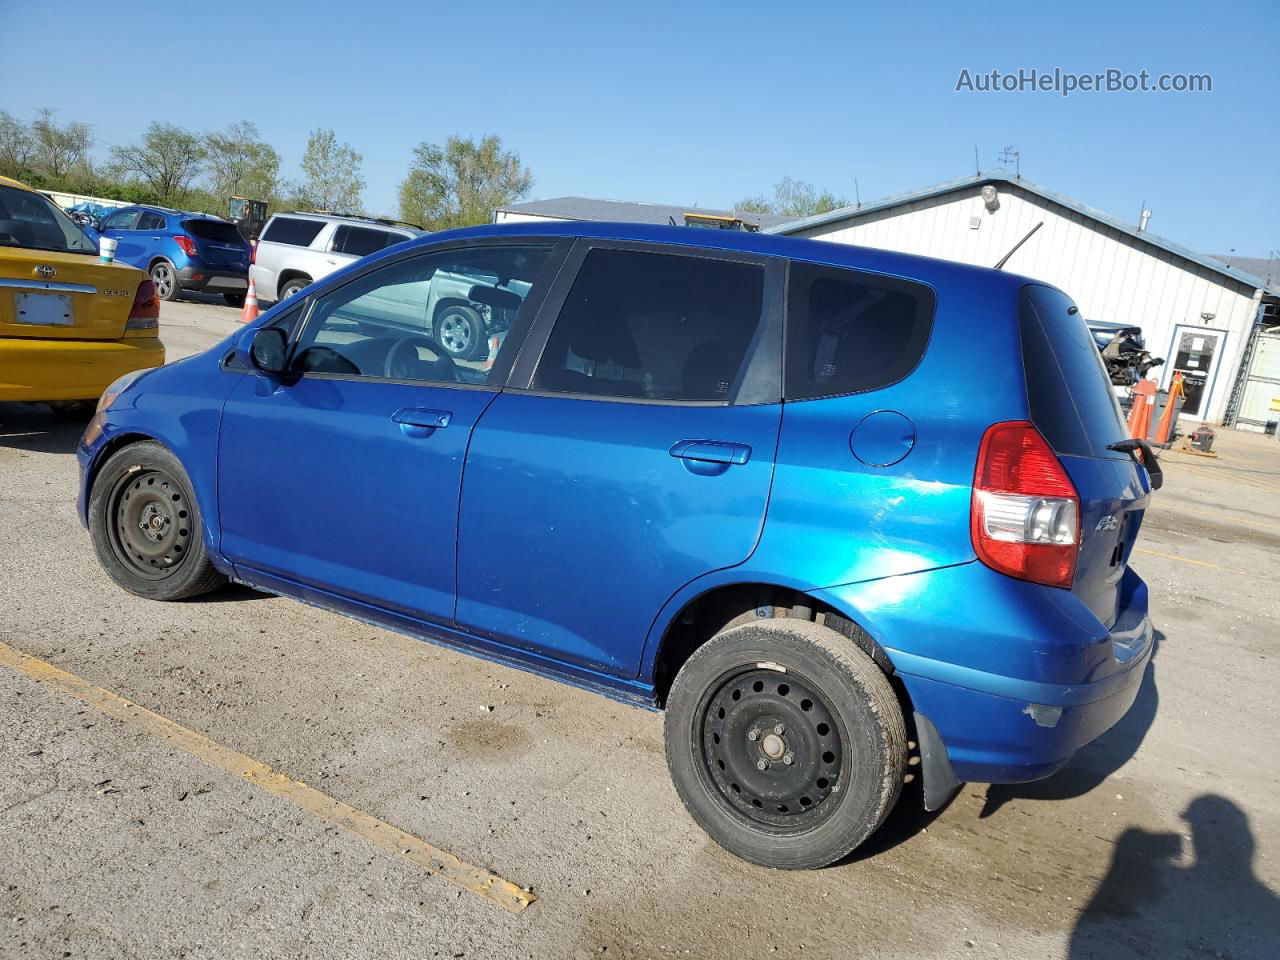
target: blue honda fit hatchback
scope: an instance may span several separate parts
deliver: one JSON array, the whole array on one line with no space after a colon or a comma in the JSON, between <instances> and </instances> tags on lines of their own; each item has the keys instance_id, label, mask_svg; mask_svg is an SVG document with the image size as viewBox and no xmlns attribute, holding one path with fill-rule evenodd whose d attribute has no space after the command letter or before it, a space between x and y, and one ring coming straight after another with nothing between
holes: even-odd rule
<instances>
[{"instance_id":1,"label":"blue honda fit hatchback","mask_svg":"<svg viewBox=\"0 0 1280 960\"><path fill-rule=\"evenodd\" d=\"M1128 440L1097 351L1073 303L1059 290L1010 274L887 252L797 239L628 225L568 223L475 228L424 237L370 257L306 289L208 353L120 379L104 396L78 451L83 478L79 509L104 568L126 590L161 601L191 597L233 580L666 711L666 746L672 779L692 816L724 847L754 862L793 869L827 864L847 854L882 824L917 753L927 807L942 806L962 781L1015 782L1047 777L1131 706L1153 645L1145 584L1127 564L1158 472L1151 452ZM459 362L429 336L428 306L436 277L509 330L492 359Z\"/></svg>"}]
</instances>

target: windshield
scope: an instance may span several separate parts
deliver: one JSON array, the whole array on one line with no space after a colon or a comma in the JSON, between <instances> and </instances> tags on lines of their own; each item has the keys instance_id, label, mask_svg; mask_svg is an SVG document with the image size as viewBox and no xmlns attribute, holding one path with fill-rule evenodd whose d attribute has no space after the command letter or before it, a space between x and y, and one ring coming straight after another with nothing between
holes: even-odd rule
<instances>
[{"instance_id":1,"label":"windshield","mask_svg":"<svg viewBox=\"0 0 1280 960\"><path fill-rule=\"evenodd\" d=\"M94 243L48 199L41 194L8 186L0 186L0 246L6 246L92 255L97 253Z\"/></svg>"}]
</instances>

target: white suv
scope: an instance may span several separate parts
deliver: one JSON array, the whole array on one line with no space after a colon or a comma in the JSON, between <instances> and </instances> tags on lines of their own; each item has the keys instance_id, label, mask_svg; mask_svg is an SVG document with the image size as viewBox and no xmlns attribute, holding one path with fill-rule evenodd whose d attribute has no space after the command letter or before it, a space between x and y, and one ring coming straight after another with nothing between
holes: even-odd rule
<instances>
[{"instance_id":1,"label":"white suv","mask_svg":"<svg viewBox=\"0 0 1280 960\"><path fill-rule=\"evenodd\" d=\"M256 246L249 270L258 298L270 301L286 299L311 283L362 257L394 244L422 235L424 231L405 225L371 219L307 213L283 213L274 215L266 225Z\"/></svg>"}]
</instances>

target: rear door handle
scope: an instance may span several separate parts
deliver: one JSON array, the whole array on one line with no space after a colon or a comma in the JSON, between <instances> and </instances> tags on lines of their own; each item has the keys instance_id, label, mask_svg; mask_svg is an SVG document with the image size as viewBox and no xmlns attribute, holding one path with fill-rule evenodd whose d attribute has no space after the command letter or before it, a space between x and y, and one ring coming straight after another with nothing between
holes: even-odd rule
<instances>
[{"instance_id":1,"label":"rear door handle","mask_svg":"<svg viewBox=\"0 0 1280 960\"><path fill-rule=\"evenodd\" d=\"M749 445L733 442L705 440L681 440L674 444L669 451L672 457L685 460L728 465L742 465L749 461L751 450Z\"/></svg>"},{"instance_id":2,"label":"rear door handle","mask_svg":"<svg viewBox=\"0 0 1280 960\"><path fill-rule=\"evenodd\" d=\"M399 424L402 432L411 437L421 437L428 436L436 430L448 427L452 419L451 411L422 408L403 408L392 415L393 422Z\"/></svg>"}]
</instances>

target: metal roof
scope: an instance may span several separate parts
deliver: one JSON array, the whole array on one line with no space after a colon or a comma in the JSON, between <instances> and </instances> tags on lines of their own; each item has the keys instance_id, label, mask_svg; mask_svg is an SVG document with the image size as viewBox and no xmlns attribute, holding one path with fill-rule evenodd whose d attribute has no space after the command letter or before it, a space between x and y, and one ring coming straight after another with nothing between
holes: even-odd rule
<instances>
[{"instance_id":1,"label":"metal roof","mask_svg":"<svg viewBox=\"0 0 1280 960\"><path fill-rule=\"evenodd\" d=\"M762 229L768 233L791 234L838 222L854 220L897 207L964 189L979 187L991 183L1021 189L1094 220L1128 236L1257 289L1262 289L1270 293L1280 293L1280 278L1273 271L1270 282L1248 270L1228 265L1219 259L1202 254L1146 231L1139 231L1135 225L1123 222L1112 216L1064 195L1056 193L1030 181L1009 174L1004 171L994 171L987 174L956 179L911 192L895 195L864 205L852 205L821 214Z\"/></svg>"},{"instance_id":2,"label":"metal roof","mask_svg":"<svg viewBox=\"0 0 1280 960\"><path fill-rule=\"evenodd\" d=\"M570 220L644 223L658 225L684 225L684 213L694 213L704 215L735 217L760 226L762 230L795 220L791 217L766 213L725 211L703 208L692 205L677 205L635 202L574 196L524 202L498 207L495 212L506 212Z\"/></svg>"}]
</instances>

